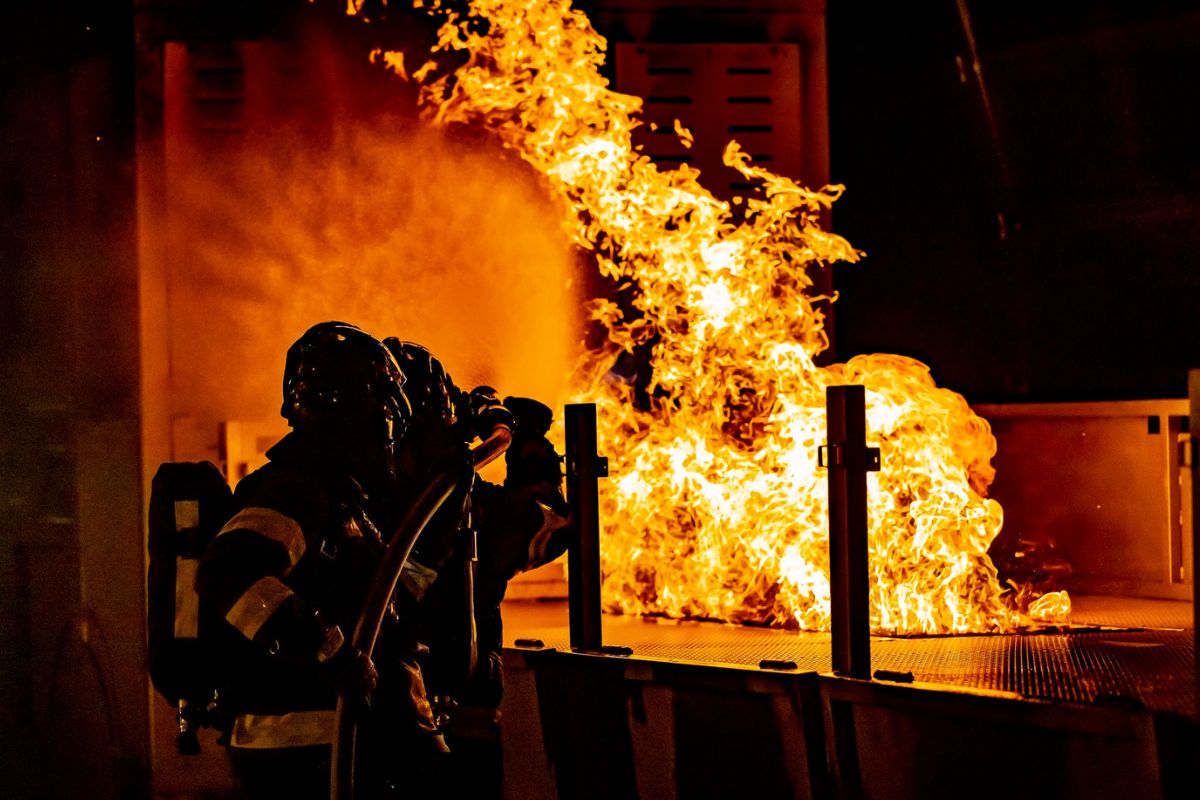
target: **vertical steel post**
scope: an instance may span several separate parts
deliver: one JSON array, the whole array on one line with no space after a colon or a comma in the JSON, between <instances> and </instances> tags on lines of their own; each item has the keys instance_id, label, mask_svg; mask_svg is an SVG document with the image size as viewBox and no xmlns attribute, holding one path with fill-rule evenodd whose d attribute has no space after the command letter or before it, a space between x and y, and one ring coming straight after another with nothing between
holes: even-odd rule
<instances>
[{"instance_id":1,"label":"vertical steel post","mask_svg":"<svg viewBox=\"0 0 1200 800\"><path fill-rule=\"evenodd\" d=\"M1195 507L1200 497L1200 464L1197 460L1198 452L1197 442L1200 435L1200 369L1189 370L1188 381L1189 405L1189 436L1187 443L1189 450L1187 462L1191 464L1191 497L1193 506L1191 514L1191 530L1182 532L1184 536L1190 536L1192 541L1192 562L1189 566L1191 570L1189 577L1193 585L1193 633L1194 713L1196 717L1200 717L1200 588L1197 581L1197 576L1200 572L1200 515Z\"/></svg>"},{"instance_id":2,"label":"vertical steel post","mask_svg":"<svg viewBox=\"0 0 1200 800\"><path fill-rule=\"evenodd\" d=\"M598 478L607 475L607 462L597 456L596 408L595 404L570 404L565 407L566 448L566 487L571 516L577 527L579 534L568 550L568 575L570 644L573 649L598 650L602 645L600 593L600 578Z\"/></svg>"},{"instance_id":3,"label":"vertical steel post","mask_svg":"<svg viewBox=\"0 0 1200 800\"><path fill-rule=\"evenodd\" d=\"M879 451L866 447L865 390L861 385L827 386L827 444L824 449L823 465L827 467L829 496L832 665L835 674L864 679L871 678L869 624L868 532L866 472L879 469Z\"/></svg>"}]
</instances>

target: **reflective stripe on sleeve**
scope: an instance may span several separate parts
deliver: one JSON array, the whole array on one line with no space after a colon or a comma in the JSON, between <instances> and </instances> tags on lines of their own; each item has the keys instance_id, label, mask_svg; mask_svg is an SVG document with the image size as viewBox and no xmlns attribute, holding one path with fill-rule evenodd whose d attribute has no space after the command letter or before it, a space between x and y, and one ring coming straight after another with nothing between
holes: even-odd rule
<instances>
[{"instance_id":1,"label":"reflective stripe on sleeve","mask_svg":"<svg viewBox=\"0 0 1200 800\"><path fill-rule=\"evenodd\" d=\"M230 519L218 534L218 536L234 530L242 529L249 530L281 544L286 548L291 566L295 566L303 555L306 548L305 537L299 524L291 517L269 508L251 506L242 510Z\"/></svg>"},{"instance_id":2,"label":"reflective stripe on sleeve","mask_svg":"<svg viewBox=\"0 0 1200 800\"><path fill-rule=\"evenodd\" d=\"M409 592L415 599L420 600L429 587L436 580L438 572L410 558L406 562L401 573L400 580Z\"/></svg>"},{"instance_id":3,"label":"reflective stripe on sleeve","mask_svg":"<svg viewBox=\"0 0 1200 800\"><path fill-rule=\"evenodd\" d=\"M297 711L281 715L241 715L235 718L230 735L229 746L247 749L269 749L333 744L336 732L335 710Z\"/></svg>"},{"instance_id":4,"label":"reflective stripe on sleeve","mask_svg":"<svg viewBox=\"0 0 1200 800\"><path fill-rule=\"evenodd\" d=\"M177 557L176 562L174 637L178 639L195 639L198 635L199 599L195 589L195 583L199 560Z\"/></svg>"},{"instance_id":5,"label":"reflective stripe on sleeve","mask_svg":"<svg viewBox=\"0 0 1200 800\"><path fill-rule=\"evenodd\" d=\"M248 639L252 639L261 627L280 606L295 593L274 576L267 576L255 582L237 601L226 615L227 621L242 633Z\"/></svg>"},{"instance_id":6,"label":"reflective stripe on sleeve","mask_svg":"<svg viewBox=\"0 0 1200 800\"><path fill-rule=\"evenodd\" d=\"M563 528L569 524L569 519L560 516L545 504L537 502L543 516L543 525L530 541L528 552L529 559L525 568L526 571L544 565L546 561L546 551L554 532Z\"/></svg>"}]
</instances>

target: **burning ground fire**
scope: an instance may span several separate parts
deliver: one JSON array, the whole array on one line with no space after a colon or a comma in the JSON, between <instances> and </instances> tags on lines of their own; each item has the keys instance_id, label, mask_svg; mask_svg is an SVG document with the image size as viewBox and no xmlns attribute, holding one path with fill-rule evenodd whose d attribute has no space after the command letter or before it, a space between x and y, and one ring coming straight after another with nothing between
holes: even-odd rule
<instances>
[{"instance_id":1,"label":"burning ground fire","mask_svg":"<svg viewBox=\"0 0 1200 800\"><path fill-rule=\"evenodd\" d=\"M577 213L566 225L574 243L593 252L601 273L622 285L629 302L595 301L591 317L608 329L607 343L586 354L576 376L576 399L598 403L600 448L609 458L612 478L603 489L603 602L614 611L824 630L830 626L826 479L816 454L825 437L824 390L830 384L854 383L866 386L868 436L881 451L882 471L869 476L872 630L890 634L1001 632L1066 619L1070 605L1065 593L1046 594L1024 609L1001 586L986 549L1002 528L1002 510L987 494L996 444L988 423L973 413L959 394L936 386L924 364L898 355L866 355L832 367L818 367L813 360L828 344L807 271L861 256L847 241L818 227L821 215L843 191L838 185L814 191L753 165L734 142L727 146L725 162L762 188L733 208L704 189L694 168L661 171L632 144L643 101L611 90L601 72L606 42L567 0L473 0L464 12L417 0L443 21L434 55L409 75L403 53L376 54L401 75L421 83L424 108L433 123L482 125L541 172ZM633 385L612 369L620 353L649 352L650 385L638 403Z\"/></svg>"}]
</instances>

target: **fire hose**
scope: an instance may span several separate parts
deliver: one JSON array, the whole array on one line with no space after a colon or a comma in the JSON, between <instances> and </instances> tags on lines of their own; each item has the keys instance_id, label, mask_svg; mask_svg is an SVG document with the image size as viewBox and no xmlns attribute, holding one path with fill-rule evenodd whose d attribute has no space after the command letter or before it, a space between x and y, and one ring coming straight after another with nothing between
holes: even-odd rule
<instances>
[{"instance_id":1,"label":"fire hose","mask_svg":"<svg viewBox=\"0 0 1200 800\"><path fill-rule=\"evenodd\" d=\"M432 517L459 486L463 476L451 468L435 474L406 512L391 538L371 585L350 643L370 658L373 654L383 620L402 571L415 544ZM335 734L331 758L330 800L352 800L354 793L354 769L357 720L344 695L339 694L335 711ZM471 450L471 467L476 471L502 455L512 442L512 430L502 425L494 428L490 435Z\"/></svg>"}]
</instances>

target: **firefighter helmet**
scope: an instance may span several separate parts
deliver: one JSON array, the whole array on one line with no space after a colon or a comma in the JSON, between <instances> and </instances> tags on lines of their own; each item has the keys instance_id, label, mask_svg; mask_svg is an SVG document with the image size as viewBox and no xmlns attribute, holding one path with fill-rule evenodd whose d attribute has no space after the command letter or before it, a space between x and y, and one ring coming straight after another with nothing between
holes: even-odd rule
<instances>
[{"instance_id":1,"label":"firefighter helmet","mask_svg":"<svg viewBox=\"0 0 1200 800\"><path fill-rule=\"evenodd\" d=\"M284 372L281 414L293 429L337 433L364 433L373 438L380 433L392 442L399 440L407 429L413 411L403 389L405 376L391 352L377 339L356 326L344 322L330 321L311 326L288 350Z\"/></svg>"},{"instance_id":2,"label":"firefighter helmet","mask_svg":"<svg viewBox=\"0 0 1200 800\"><path fill-rule=\"evenodd\" d=\"M384 340L384 344L395 357L408 381L405 388L413 407L414 416L425 422L441 423L447 426L456 424L461 392L455 385L443 365L425 346L412 342L402 341L396 337L390 337Z\"/></svg>"}]
</instances>

